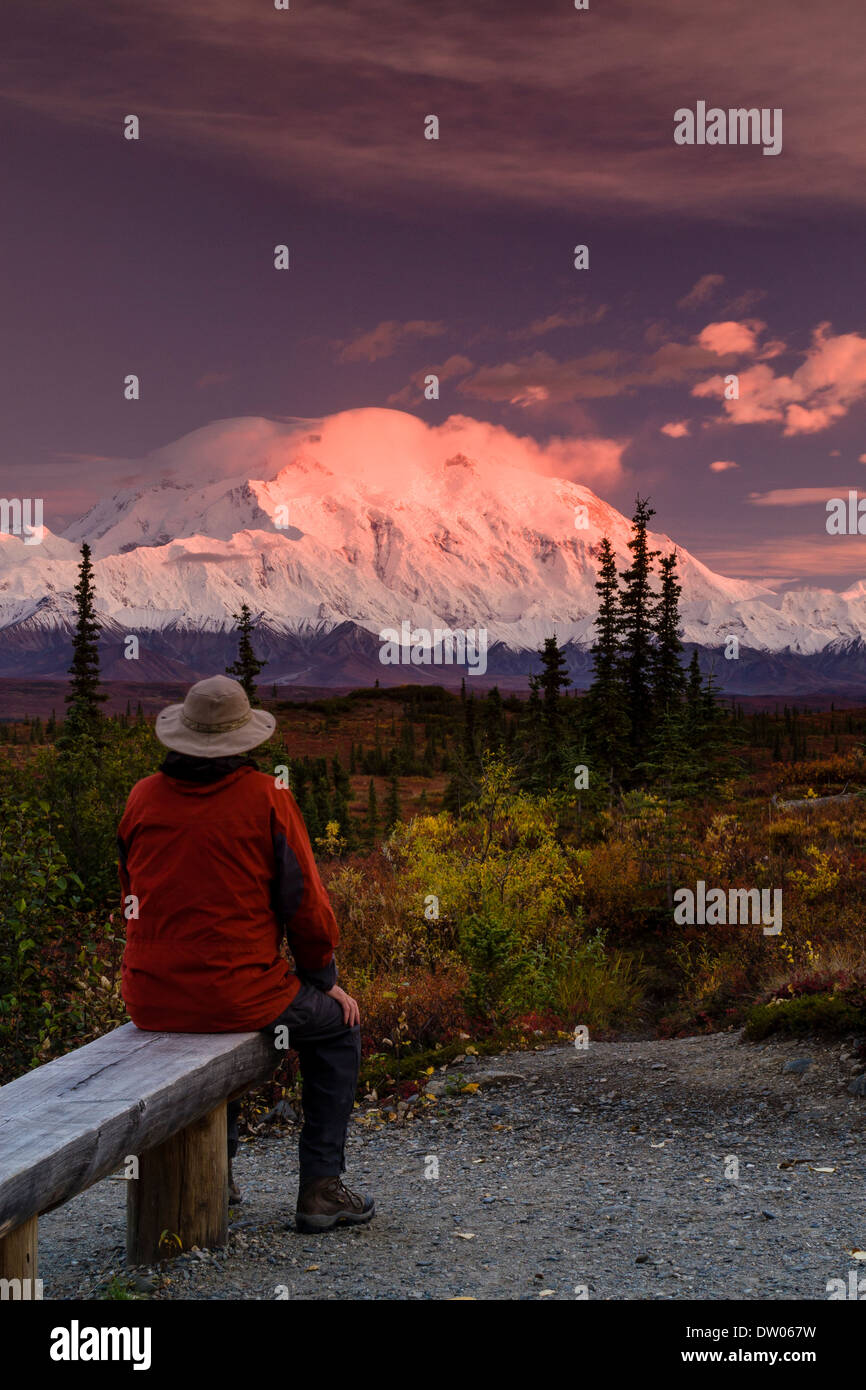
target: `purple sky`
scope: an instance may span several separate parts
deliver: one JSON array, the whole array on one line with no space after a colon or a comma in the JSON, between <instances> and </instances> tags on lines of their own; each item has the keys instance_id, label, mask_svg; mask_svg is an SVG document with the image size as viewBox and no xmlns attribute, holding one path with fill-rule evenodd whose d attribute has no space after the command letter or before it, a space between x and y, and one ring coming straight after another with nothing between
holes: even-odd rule
<instances>
[{"instance_id":1,"label":"purple sky","mask_svg":"<svg viewBox=\"0 0 866 1390\"><path fill-rule=\"evenodd\" d=\"M145 456L191 430L231 416L314 417L353 407L394 405L436 423L455 413L492 421L542 442L569 435L596 441L580 480L627 512L637 489L652 496L659 526L724 574L843 586L866 575L865 538L826 535L824 493L866 485L866 297L864 291L866 184L866 13L861 0L591 1L587 12L568 3L396 0L271 6L270 0L6 0L0 60L4 170L1 496L44 496L46 524L56 532L102 493L157 473ZM760 146L675 146L674 111L697 105L783 109L783 152L765 157ZM724 406L720 382L727 372L740 374L741 399ZM438 369L442 398L425 402L417 382ZM123 376L140 375L142 400L123 401ZM273 245L289 244L291 270L273 269ZM590 246L590 270L573 269L573 246ZM141 139L123 139L123 118L138 115ZM439 116L440 140L424 140L426 115Z\"/></svg>"}]
</instances>

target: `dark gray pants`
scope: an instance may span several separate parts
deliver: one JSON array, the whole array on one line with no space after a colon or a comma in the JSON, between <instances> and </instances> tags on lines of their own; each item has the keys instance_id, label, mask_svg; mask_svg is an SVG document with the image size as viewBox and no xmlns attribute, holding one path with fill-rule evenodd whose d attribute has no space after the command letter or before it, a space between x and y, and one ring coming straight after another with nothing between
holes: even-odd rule
<instances>
[{"instance_id":1,"label":"dark gray pants","mask_svg":"<svg viewBox=\"0 0 866 1390\"><path fill-rule=\"evenodd\" d=\"M335 1000L313 986L303 985L289 1007L262 1031L273 1035L273 1030L282 1025L289 1030L289 1048L298 1052L302 1082L303 1125L299 1141L299 1183L301 1187L314 1178L340 1175L345 1169L345 1138L354 1103L360 1064L360 1028L344 1024L341 1006ZM237 1153L240 1100L228 1102L228 1150L230 1159Z\"/></svg>"}]
</instances>

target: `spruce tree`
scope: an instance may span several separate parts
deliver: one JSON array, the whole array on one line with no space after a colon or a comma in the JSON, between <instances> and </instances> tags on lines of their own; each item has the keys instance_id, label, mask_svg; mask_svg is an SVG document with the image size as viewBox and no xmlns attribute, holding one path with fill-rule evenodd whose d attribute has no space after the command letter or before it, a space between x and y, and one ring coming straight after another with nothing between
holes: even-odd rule
<instances>
[{"instance_id":1,"label":"spruce tree","mask_svg":"<svg viewBox=\"0 0 866 1390\"><path fill-rule=\"evenodd\" d=\"M328 823L333 817L327 777L318 778L314 784L314 793L318 823L320 827L320 834L324 835Z\"/></svg>"},{"instance_id":2,"label":"spruce tree","mask_svg":"<svg viewBox=\"0 0 866 1390\"><path fill-rule=\"evenodd\" d=\"M375 843L378 830L378 805L375 787L372 777L369 781L368 794L368 800L365 831L368 844L372 847Z\"/></svg>"},{"instance_id":3,"label":"spruce tree","mask_svg":"<svg viewBox=\"0 0 866 1390\"><path fill-rule=\"evenodd\" d=\"M565 656L554 635L546 640L538 653L542 668L539 674L530 676L532 717L540 720L537 730L536 753L531 776L537 790L548 791L561 786L567 755L563 745L565 718L562 693L570 684Z\"/></svg>"},{"instance_id":4,"label":"spruce tree","mask_svg":"<svg viewBox=\"0 0 866 1390\"><path fill-rule=\"evenodd\" d=\"M315 795L309 784L305 783L302 791L298 797L298 805L311 842L315 843L315 839L322 836L325 830L325 824L322 824Z\"/></svg>"},{"instance_id":5,"label":"spruce tree","mask_svg":"<svg viewBox=\"0 0 866 1390\"><path fill-rule=\"evenodd\" d=\"M385 809L385 828L387 833L391 832L400 821L399 781L395 772L389 780L388 794Z\"/></svg>"},{"instance_id":6,"label":"spruce tree","mask_svg":"<svg viewBox=\"0 0 866 1390\"><path fill-rule=\"evenodd\" d=\"M620 782L628 762L629 728L625 706L621 667L622 616L615 554L608 538L603 536L599 550L599 577L595 585L599 598L599 609L595 626L595 640L590 649L593 662L593 679L585 697L583 714L587 733L593 753L593 764L597 760L611 788Z\"/></svg>"},{"instance_id":7,"label":"spruce tree","mask_svg":"<svg viewBox=\"0 0 866 1390\"><path fill-rule=\"evenodd\" d=\"M703 704L702 689L702 679L697 648L694 648L689 665L686 682L685 697L687 716L687 726L690 737L696 738L702 721Z\"/></svg>"},{"instance_id":8,"label":"spruce tree","mask_svg":"<svg viewBox=\"0 0 866 1390\"><path fill-rule=\"evenodd\" d=\"M239 635L238 656L235 662L225 668L227 674L237 679L244 688L251 705L257 704L256 678L267 662L256 657L252 644L251 635L254 629L254 625L248 604L244 600L240 612L232 615Z\"/></svg>"},{"instance_id":9,"label":"spruce tree","mask_svg":"<svg viewBox=\"0 0 866 1390\"><path fill-rule=\"evenodd\" d=\"M686 678L681 662L683 646L680 636L679 600L682 590L676 574L676 551L660 560L661 590L655 621L655 643L652 654L652 677L654 702L657 711L679 708L686 686Z\"/></svg>"},{"instance_id":10,"label":"spruce tree","mask_svg":"<svg viewBox=\"0 0 866 1390\"><path fill-rule=\"evenodd\" d=\"M654 632L658 603L650 584L653 562L661 552L650 549L648 537L648 524L655 511L638 494L635 504L632 539L627 543L632 555L632 563L621 575L624 585L621 598L622 620L622 666L626 711L629 720L632 761L635 766L644 761L648 750L652 716L652 689L651 680Z\"/></svg>"},{"instance_id":11,"label":"spruce tree","mask_svg":"<svg viewBox=\"0 0 866 1390\"><path fill-rule=\"evenodd\" d=\"M401 723L399 747L397 751L397 760L400 771L407 775L412 775L416 770L416 760L414 736L414 728L411 718L407 715Z\"/></svg>"},{"instance_id":12,"label":"spruce tree","mask_svg":"<svg viewBox=\"0 0 866 1390\"><path fill-rule=\"evenodd\" d=\"M467 774L471 777L477 772L479 765L479 753L476 726L476 702L474 694L470 694L463 699L463 735L462 739L464 764Z\"/></svg>"},{"instance_id":13,"label":"spruce tree","mask_svg":"<svg viewBox=\"0 0 866 1390\"><path fill-rule=\"evenodd\" d=\"M95 614L93 571L90 546L85 542L82 546L78 582L75 587L76 623L73 639L73 660L68 672L72 677L70 690L64 698L69 707L64 726L64 741L67 745L83 735L95 736L98 731L100 713L99 706L107 697L99 691L99 666L98 637L102 627Z\"/></svg>"},{"instance_id":14,"label":"spruce tree","mask_svg":"<svg viewBox=\"0 0 866 1390\"><path fill-rule=\"evenodd\" d=\"M502 700L498 687L494 686L488 693L482 705L482 724L486 745L490 750L495 751L501 747L503 741L504 717Z\"/></svg>"},{"instance_id":15,"label":"spruce tree","mask_svg":"<svg viewBox=\"0 0 866 1390\"><path fill-rule=\"evenodd\" d=\"M704 788L703 768L696 757L687 735L687 713L683 706L668 703L660 710L653 726L646 760L640 766L661 800L663 811L662 832L656 848L662 867L667 905L670 910L674 905L675 868L684 858L682 847L686 838L686 827L683 816L683 808L687 798Z\"/></svg>"}]
</instances>

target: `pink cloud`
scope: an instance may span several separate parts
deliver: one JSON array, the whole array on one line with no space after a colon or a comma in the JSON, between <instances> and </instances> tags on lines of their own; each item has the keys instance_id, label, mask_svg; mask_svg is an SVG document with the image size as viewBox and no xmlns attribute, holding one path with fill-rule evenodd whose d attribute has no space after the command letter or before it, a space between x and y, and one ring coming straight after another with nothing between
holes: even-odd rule
<instances>
[{"instance_id":1,"label":"pink cloud","mask_svg":"<svg viewBox=\"0 0 866 1390\"><path fill-rule=\"evenodd\" d=\"M625 362L624 354L605 349L581 357L559 361L547 353L540 351L522 359L481 367L472 378L460 384L461 393L474 398L504 403L525 404L529 401L561 402L608 397L620 394L623 388L615 376L615 369Z\"/></svg>"},{"instance_id":2,"label":"pink cloud","mask_svg":"<svg viewBox=\"0 0 866 1390\"><path fill-rule=\"evenodd\" d=\"M835 0L832 23L816 24L812 6L792 6L789 0L727 0L722 43L715 8L692 6L684 23L682 0L627 5L582 43L573 6L540 7L500 6L492 23L487 6L406 5L405 0L380 0L368 7L327 0L304 8L302 22L257 0L155 0L145 7L81 1L74 6L52 6L52 52L47 53L37 24L11 56L3 87L7 103L76 128L111 129L119 108L118 91L133 92L151 147L231 160L282 185L352 205L357 198L462 197L477 205L504 201L536 207L613 206L737 221L750 211L866 204L866 147L857 113L862 93L863 7L859 0ZM785 95L785 153L780 159L743 159L741 150L674 147L672 116L684 97L683 74L699 75L702 92ZM448 129L436 147L423 141L423 117L433 92L442 94ZM576 138L574 122L557 116L572 109L576 90L587 115ZM351 93L351 120L342 101L320 100L326 88ZM122 54L122 69L99 60L103 53Z\"/></svg>"},{"instance_id":3,"label":"pink cloud","mask_svg":"<svg viewBox=\"0 0 866 1390\"><path fill-rule=\"evenodd\" d=\"M776 375L768 365L758 363L739 373L739 399L724 400L724 383L719 375L693 386L693 396L720 399L728 422L735 424L783 423L785 437L820 432L844 417L855 403L866 399L866 338L854 333L832 336L828 322L815 327L810 345L800 366L790 375Z\"/></svg>"},{"instance_id":4,"label":"pink cloud","mask_svg":"<svg viewBox=\"0 0 866 1390\"><path fill-rule=\"evenodd\" d=\"M806 487L771 490L763 493L757 492L750 494L748 500L753 506L779 506L792 507L810 505L824 502L827 498L847 495L848 486L838 486L826 485L819 487Z\"/></svg>"},{"instance_id":5,"label":"pink cloud","mask_svg":"<svg viewBox=\"0 0 866 1390\"><path fill-rule=\"evenodd\" d=\"M458 388L461 393L477 399L520 405L602 399L631 394L641 387L668 386L692 381L695 375L717 363L719 354L696 343L667 342L646 357L606 348L582 356L559 360L547 352L539 351L515 360L483 366Z\"/></svg>"},{"instance_id":6,"label":"pink cloud","mask_svg":"<svg viewBox=\"0 0 866 1390\"><path fill-rule=\"evenodd\" d=\"M840 578L861 579L863 572L863 559L857 545L844 545L826 534L822 519L815 527L800 535L779 537L765 536L752 540L732 538L728 544L709 543L700 547L701 560L715 570L730 577L757 578L763 584L803 582L814 576L824 576L830 573Z\"/></svg>"},{"instance_id":7,"label":"pink cloud","mask_svg":"<svg viewBox=\"0 0 866 1390\"><path fill-rule=\"evenodd\" d=\"M756 351L758 335L766 325L759 320L745 321L728 320L708 324L697 336L696 340L700 346L719 356L726 356L736 354L751 355Z\"/></svg>"},{"instance_id":8,"label":"pink cloud","mask_svg":"<svg viewBox=\"0 0 866 1390\"><path fill-rule=\"evenodd\" d=\"M365 477L395 488L407 478L407 459L443 463L456 455L576 481L601 490L617 485L623 477L622 455L631 440L588 435L584 437L553 436L544 443L491 423L455 413L436 426L400 410L364 408L335 414L316 422L317 444L307 449L302 431L291 432L278 447L269 450L275 472L286 463L297 459L300 447L304 458L323 457L332 471L354 477L361 468Z\"/></svg>"},{"instance_id":9,"label":"pink cloud","mask_svg":"<svg viewBox=\"0 0 866 1390\"><path fill-rule=\"evenodd\" d=\"M709 466L711 471L718 472L722 472L739 468L739 466L736 462L728 460L719 460L712 462Z\"/></svg>"},{"instance_id":10,"label":"pink cloud","mask_svg":"<svg viewBox=\"0 0 866 1390\"><path fill-rule=\"evenodd\" d=\"M339 349L338 360L342 362L354 362L361 361L369 363L391 356L406 339L438 336L445 332L445 325L441 322L414 320L403 322L391 320L382 322L372 329L355 338L336 344Z\"/></svg>"},{"instance_id":11,"label":"pink cloud","mask_svg":"<svg viewBox=\"0 0 866 1390\"><path fill-rule=\"evenodd\" d=\"M725 282L725 277L720 274L710 273L701 276L684 297L677 301L678 308L689 309L698 308L708 301L719 287Z\"/></svg>"},{"instance_id":12,"label":"pink cloud","mask_svg":"<svg viewBox=\"0 0 866 1390\"><path fill-rule=\"evenodd\" d=\"M680 421L678 422L670 422L662 426L660 432L672 438L681 438L689 435L689 421Z\"/></svg>"},{"instance_id":13,"label":"pink cloud","mask_svg":"<svg viewBox=\"0 0 866 1390\"><path fill-rule=\"evenodd\" d=\"M724 305L724 313L733 318L737 318L747 313L766 297L766 291L758 289L747 289L736 296L730 301Z\"/></svg>"},{"instance_id":14,"label":"pink cloud","mask_svg":"<svg viewBox=\"0 0 866 1390\"><path fill-rule=\"evenodd\" d=\"M601 305L594 308L583 308L572 311L557 311L542 318L535 319L526 329L515 330L508 336L514 338L543 336L550 332L565 328L572 328L596 325L606 316L607 305Z\"/></svg>"},{"instance_id":15,"label":"pink cloud","mask_svg":"<svg viewBox=\"0 0 866 1390\"><path fill-rule=\"evenodd\" d=\"M438 377L440 384L457 376L464 375L473 369L473 364L471 360L459 354L454 354L441 364L422 368L411 375L409 383L399 391L394 393L387 398L387 405L392 406L405 407L416 404L424 400L425 378L432 373Z\"/></svg>"}]
</instances>

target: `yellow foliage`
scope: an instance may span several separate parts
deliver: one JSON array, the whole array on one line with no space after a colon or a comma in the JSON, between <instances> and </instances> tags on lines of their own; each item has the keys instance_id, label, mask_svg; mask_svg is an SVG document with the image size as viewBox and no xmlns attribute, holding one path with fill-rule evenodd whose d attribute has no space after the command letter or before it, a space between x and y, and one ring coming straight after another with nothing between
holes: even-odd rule
<instances>
[{"instance_id":1,"label":"yellow foliage","mask_svg":"<svg viewBox=\"0 0 866 1390\"><path fill-rule=\"evenodd\" d=\"M391 850L402 871L401 880L422 915L425 897L432 893L438 898L441 923L459 923L474 914L490 917L514 929L526 943L547 937L566 915L571 915L582 884L576 852L557 843L555 813L552 798L534 796L515 788L511 771L499 760L491 757L485 761L479 798L460 821L448 813L416 818L395 830Z\"/></svg>"},{"instance_id":2,"label":"yellow foliage","mask_svg":"<svg viewBox=\"0 0 866 1390\"><path fill-rule=\"evenodd\" d=\"M831 868L829 854L820 850L816 845L810 845L805 852L813 862L813 874L800 870L791 871L788 876L789 880L800 888L807 901L814 901L832 892L838 884L840 875L838 871Z\"/></svg>"},{"instance_id":3,"label":"yellow foliage","mask_svg":"<svg viewBox=\"0 0 866 1390\"><path fill-rule=\"evenodd\" d=\"M317 848L322 855L333 858L338 858L346 851L348 841L340 833L340 824L336 821L327 821L325 835L316 838L315 843Z\"/></svg>"}]
</instances>

